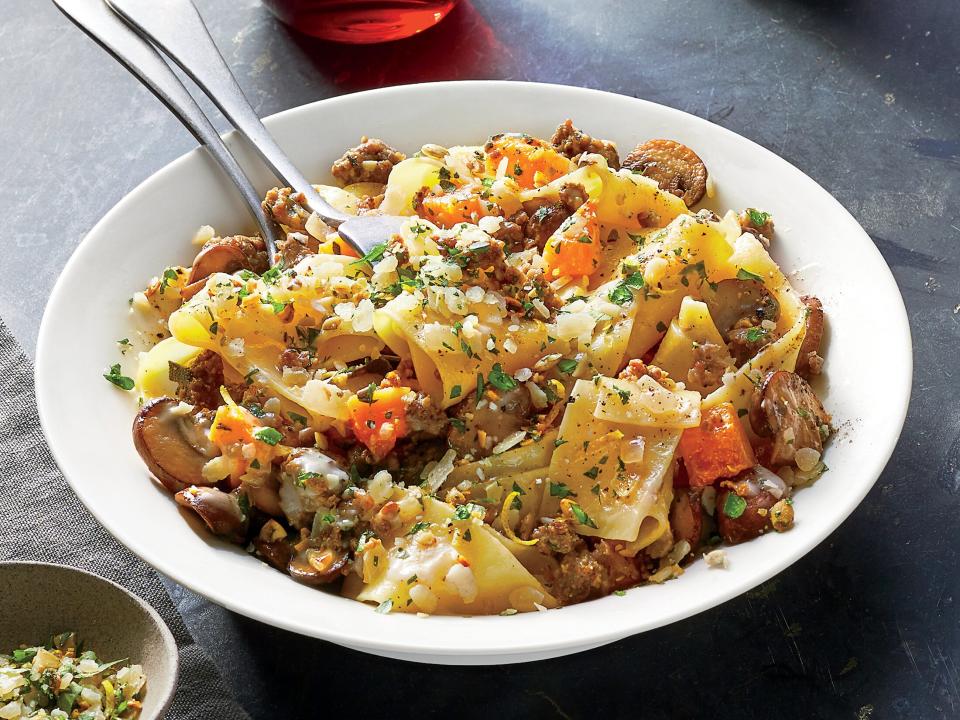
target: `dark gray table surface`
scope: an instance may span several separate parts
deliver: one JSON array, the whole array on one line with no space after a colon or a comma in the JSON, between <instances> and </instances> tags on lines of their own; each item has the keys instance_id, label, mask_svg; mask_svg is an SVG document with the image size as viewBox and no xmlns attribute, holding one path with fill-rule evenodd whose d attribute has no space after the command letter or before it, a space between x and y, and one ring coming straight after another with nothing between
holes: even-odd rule
<instances>
[{"instance_id":1,"label":"dark gray table surface","mask_svg":"<svg viewBox=\"0 0 960 720\"><path fill-rule=\"evenodd\" d=\"M275 22L255 0L199 0L199 5L253 104L264 115L329 96L391 84L446 79L495 78L548 81L606 89L671 105L734 130L781 154L831 191L866 228L892 268L906 300L915 342L914 397L894 459L864 503L830 538L800 562L760 588L692 619L577 656L520 666L477 668L428 667L377 658L277 630L222 610L171 584L172 592L197 639L211 651L244 704L257 719L387 715L517 717L960 718L960 636L957 612L960 499L960 409L955 388L960 334L960 207L960 7L955 1L617 0L467 0L438 27L413 39L380 47L341 47L297 36ZM0 315L32 353L45 300L68 256L94 222L136 184L195 144L161 105L45 2L4 0L0 34L0 188L3 198Z\"/></svg>"}]
</instances>

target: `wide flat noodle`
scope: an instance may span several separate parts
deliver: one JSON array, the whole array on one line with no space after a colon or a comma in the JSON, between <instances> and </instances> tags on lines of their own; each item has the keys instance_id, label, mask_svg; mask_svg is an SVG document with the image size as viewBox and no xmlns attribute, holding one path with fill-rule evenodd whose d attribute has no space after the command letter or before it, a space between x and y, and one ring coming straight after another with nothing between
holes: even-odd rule
<instances>
[{"instance_id":1,"label":"wide flat noodle","mask_svg":"<svg viewBox=\"0 0 960 720\"><path fill-rule=\"evenodd\" d=\"M576 528L581 534L627 541L636 541L643 520L651 513L671 464L680 436L679 429L645 428L634 425L601 420L594 416L601 390L592 381L577 380L561 424L558 442L562 442L553 455L550 466L550 484L541 504L541 515L552 516L558 511L561 499L565 497L577 503L596 527L581 523ZM626 462L636 454L636 446L642 444L642 460Z\"/></svg>"},{"instance_id":2,"label":"wide flat noodle","mask_svg":"<svg viewBox=\"0 0 960 720\"><path fill-rule=\"evenodd\" d=\"M355 574L348 575L342 594L359 600L380 603L388 601L393 612L417 612L422 610L411 597L411 590L416 584L426 585L437 599L437 606L430 613L462 615L494 614L513 609L523 612L536 609L533 603L555 608L556 602L536 578L518 561L493 529L475 517L456 521L453 506L426 496L423 515L417 522L433 524L429 530L436 540L428 544L417 542L416 533L409 534L414 525L413 521L400 528L396 534L382 538L383 546L387 551L376 569L375 576L366 584ZM451 568L458 564L470 568L475 584L476 596L467 602L453 584L444 580Z\"/></svg>"}]
</instances>

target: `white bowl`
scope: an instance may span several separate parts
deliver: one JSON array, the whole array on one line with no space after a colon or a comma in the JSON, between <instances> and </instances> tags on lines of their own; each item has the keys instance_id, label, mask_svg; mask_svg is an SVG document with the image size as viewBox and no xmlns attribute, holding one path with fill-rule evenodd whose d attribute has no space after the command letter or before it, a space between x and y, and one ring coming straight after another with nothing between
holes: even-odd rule
<instances>
[{"instance_id":1,"label":"white bowl","mask_svg":"<svg viewBox=\"0 0 960 720\"><path fill-rule=\"evenodd\" d=\"M39 335L36 374L40 417L55 458L81 500L120 541L160 571L215 602L262 622L384 656L439 663L496 664L546 658L584 650L691 616L749 590L790 565L818 544L850 514L874 484L895 446L908 406L912 371L911 341L905 308L892 275L871 240L847 211L814 181L773 153L727 130L680 111L636 99L580 88L509 82L461 82L396 87L330 99L280 113L266 122L278 141L316 182L327 179L330 163L363 134L381 137L410 154L427 141L443 145L480 143L497 131L523 131L545 137L567 116L591 134L617 141L624 155L637 141L668 136L689 145L703 158L716 184L715 208L757 207L772 212L778 225L773 254L799 288L821 297L828 316L827 374L822 383L823 398L839 430L825 457L831 471L795 498L797 524L789 533L769 535L728 550L730 569L708 569L703 562L694 563L680 579L553 611L501 617L428 617L378 614L369 606L302 586L243 552L195 531L166 492L150 479L131 442L132 399L100 378L105 367L120 360L115 342L128 328L127 299L165 266L192 260L191 236L201 224L210 224L225 235L254 229L235 191L201 150L189 152L144 182L108 213L85 238L64 269L48 303ZM275 184L269 173L230 137L260 191Z\"/></svg>"}]
</instances>

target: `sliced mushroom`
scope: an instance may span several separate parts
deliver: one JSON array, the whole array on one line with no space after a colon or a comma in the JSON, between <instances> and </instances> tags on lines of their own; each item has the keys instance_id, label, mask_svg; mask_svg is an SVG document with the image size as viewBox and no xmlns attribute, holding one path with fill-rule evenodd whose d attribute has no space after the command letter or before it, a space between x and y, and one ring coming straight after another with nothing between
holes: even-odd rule
<instances>
[{"instance_id":1,"label":"sliced mushroom","mask_svg":"<svg viewBox=\"0 0 960 720\"><path fill-rule=\"evenodd\" d=\"M812 374L819 374L823 359L819 356L819 352L824 326L824 313L821 301L814 296L802 296L802 302L806 305L805 333L797 359L796 372L803 377L808 378Z\"/></svg>"},{"instance_id":2,"label":"sliced mushroom","mask_svg":"<svg viewBox=\"0 0 960 720\"><path fill-rule=\"evenodd\" d=\"M295 581L308 585L317 586L331 583L342 576L342 571L349 560L348 554L340 549L320 548L307 548L296 553L290 560L287 567L288 572Z\"/></svg>"},{"instance_id":3,"label":"sliced mushroom","mask_svg":"<svg viewBox=\"0 0 960 720\"><path fill-rule=\"evenodd\" d=\"M767 490L759 490L754 493L746 492L723 488L718 494L715 514L719 536L728 544L738 544L752 539L771 529L772 525L771 509L779 502L779 498Z\"/></svg>"},{"instance_id":4,"label":"sliced mushroom","mask_svg":"<svg viewBox=\"0 0 960 720\"><path fill-rule=\"evenodd\" d=\"M702 160L688 147L675 141L666 139L655 139L639 145L623 160L622 167L654 179L663 190L670 192L682 198L688 207L692 207L701 200L706 191L707 170Z\"/></svg>"},{"instance_id":5,"label":"sliced mushroom","mask_svg":"<svg viewBox=\"0 0 960 720\"><path fill-rule=\"evenodd\" d=\"M533 408L530 394L526 387L522 385L512 390L500 392L495 400L482 402L478 405L475 393L471 393L467 398L453 409L453 415L462 421L463 425L455 424L451 426L448 435L448 444L462 454L470 454L476 459L488 456L495 445L528 425L533 412Z\"/></svg>"},{"instance_id":6,"label":"sliced mushroom","mask_svg":"<svg viewBox=\"0 0 960 720\"><path fill-rule=\"evenodd\" d=\"M670 525L675 541L686 540L689 544L692 552L696 551L700 543L703 524L701 498L701 489L677 488L674 497L670 512Z\"/></svg>"},{"instance_id":7,"label":"sliced mushroom","mask_svg":"<svg viewBox=\"0 0 960 720\"><path fill-rule=\"evenodd\" d=\"M269 520L260 530L254 539L253 544L256 551L269 564L275 568L285 572L292 556L292 546L287 536L287 531L276 520Z\"/></svg>"},{"instance_id":8,"label":"sliced mushroom","mask_svg":"<svg viewBox=\"0 0 960 720\"><path fill-rule=\"evenodd\" d=\"M808 382L795 373L784 371L769 372L754 392L749 415L751 427L760 436L773 438L769 461L773 468L791 463L797 450L808 447L822 453L824 436L829 433L831 418Z\"/></svg>"},{"instance_id":9,"label":"sliced mushroom","mask_svg":"<svg viewBox=\"0 0 960 720\"><path fill-rule=\"evenodd\" d=\"M249 521L248 513L241 508L239 497L234 493L227 493L215 487L199 487L193 486L177 493L175 499L178 504L197 513L213 533L237 544L245 542Z\"/></svg>"},{"instance_id":10,"label":"sliced mushroom","mask_svg":"<svg viewBox=\"0 0 960 720\"><path fill-rule=\"evenodd\" d=\"M196 294L203 286L207 277L213 273L222 272L230 274L244 269L259 273L265 272L269 266L265 243L260 237L250 237L237 235L224 238L217 238L205 244L194 260L186 286L181 292L182 297L189 298Z\"/></svg>"},{"instance_id":11,"label":"sliced mushroom","mask_svg":"<svg viewBox=\"0 0 960 720\"><path fill-rule=\"evenodd\" d=\"M740 320L748 319L751 325L759 325L765 320L777 322L780 312L779 303L762 282L755 280L728 279L720 282L705 293L704 301L708 306L711 317L722 336L727 340L731 331Z\"/></svg>"},{"instance_id":12,"label":"sliced mushroom","mask_svg":"<svg viewBox=\"0 0 960 720\"><path fill-rule=\"evenodd\" d=\"M202 473L203 466L218 453L208 438L210 413L191 413L188 407L173 398L163 397L144 405L136 415L133 425L133 438L136 449L154 476L171 492L177 492L191 485L209 485Z\"/></svg>"}]
</instances>

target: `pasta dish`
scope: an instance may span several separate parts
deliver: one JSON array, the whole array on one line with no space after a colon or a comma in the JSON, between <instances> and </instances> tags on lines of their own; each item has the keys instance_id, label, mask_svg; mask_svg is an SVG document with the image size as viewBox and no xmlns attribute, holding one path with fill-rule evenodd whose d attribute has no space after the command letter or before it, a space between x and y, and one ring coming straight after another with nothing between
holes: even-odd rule
<instances>
[{"instance_id":1,"label":"pasta dish","mask_svg":"<svg viewBox=\"0 0 960 720\"><path fill-rule=\"evenodd\" d=\"M304 584L327 588L386 612L473 615L545 610L676 578L701 557L710 568L727 567L724 547L790 528L794 521L793 492L820 477L832 420L808 381L822 370L823 309L818 298L800 295L767 251L775 240L772 216L756 207L719 214L696 206L713 191L706 166L692 149L665 138L643 142L621 159L615 144L588 135L566 120L549 139L504 132L477 146L424 146L410 158L378 139L364 138L331 167L338 184L316 186L326 201L349 214L382 213L406 218L399 233L357 258L289 187L268 191L262 206L284 232L275 258L258 236L218 236L210 226L199 230L191 267L168 267L130 302L138 331L120 341L121 360L104 377L141 398L132 436L145 464L191 519Z\"/></svg>"}]
</instances>

